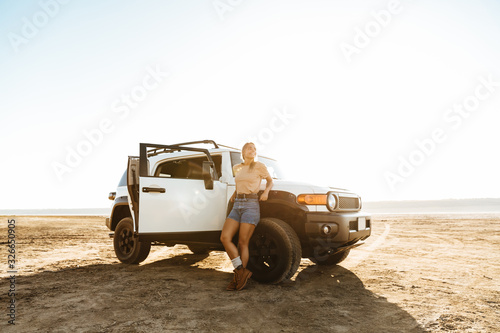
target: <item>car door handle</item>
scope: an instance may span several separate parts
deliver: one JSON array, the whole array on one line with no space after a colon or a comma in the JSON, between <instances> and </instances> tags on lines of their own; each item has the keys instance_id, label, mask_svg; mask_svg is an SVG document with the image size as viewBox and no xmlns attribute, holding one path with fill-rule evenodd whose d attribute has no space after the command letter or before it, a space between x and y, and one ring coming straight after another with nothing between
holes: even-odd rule
<instances>
[{"instance_id":1,"label":"car door handle","mask_svg":"<svg viewBox=\"0 0 500 333\"><path fill-rule=\"evenodd\" d=\"M165 188L149 187L143 187L142 191L145 192L155 192L164 193L166 192Z\"/></svg>"}]
</instances>

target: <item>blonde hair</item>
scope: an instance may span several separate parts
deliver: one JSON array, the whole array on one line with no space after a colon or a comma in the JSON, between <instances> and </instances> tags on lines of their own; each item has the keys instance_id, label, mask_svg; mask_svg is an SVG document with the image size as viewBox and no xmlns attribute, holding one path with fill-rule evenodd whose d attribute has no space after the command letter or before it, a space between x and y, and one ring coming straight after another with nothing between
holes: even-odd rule
<instances>
[{"instance_id":1,"label":"blonde hair","mask_svg":"<svg viewBox=\"0 0 500 333\"><path fill-rule=\"evenodd\" d=\"M244 144L241 151L241 155L243 160L244 160L244 156L243 153L246 148L248 148L248 147L250 144L255 146L256 145L252 142L248 142ZM252 170L254 167L256 163L255 160L251 162L249 166L249 170Z\"/></svg>"}]
</instances>

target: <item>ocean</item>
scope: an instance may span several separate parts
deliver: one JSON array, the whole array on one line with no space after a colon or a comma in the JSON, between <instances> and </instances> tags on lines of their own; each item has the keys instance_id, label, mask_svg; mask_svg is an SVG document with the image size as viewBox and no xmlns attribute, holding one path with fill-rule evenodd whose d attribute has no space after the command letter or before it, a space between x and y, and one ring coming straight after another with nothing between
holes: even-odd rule
<instances>
[{"instance_id":1,"label":"ocean","mask_svg":"<svg viewBox=\"0 0 500 333\"><path fill-rule=\"evenodd\" d=\"M437 200L415 201L391 201L363 202L362 210L372 214L417 214L458 213L500 213L500 198L486 198L482 199L455 199ZM76 216L109 216L112 208L85 208L63 209L0 209L0 215L15 216L25 215L36 216L46 216L50 215L63 216L69 215Z\"/></svg>"}]
</instances>

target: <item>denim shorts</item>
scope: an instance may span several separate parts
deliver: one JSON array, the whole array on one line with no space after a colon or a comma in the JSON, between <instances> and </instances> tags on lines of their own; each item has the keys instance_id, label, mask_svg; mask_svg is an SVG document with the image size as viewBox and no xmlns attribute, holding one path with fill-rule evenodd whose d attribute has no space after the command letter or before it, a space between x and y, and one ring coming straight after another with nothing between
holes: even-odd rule
<instances>
[{"instance_id":1,"label":"denim shorts","mask_svg":"<svg viewBox=\"0 0 500 333\"><path fill-rule=\"evenodd\" d=\"M260 208L258 199L248 198L243 199L235 198L234 205L228 217L238 222L243 223L248 223L257 226L260 219Z\"/></svg>"}]
</instances>

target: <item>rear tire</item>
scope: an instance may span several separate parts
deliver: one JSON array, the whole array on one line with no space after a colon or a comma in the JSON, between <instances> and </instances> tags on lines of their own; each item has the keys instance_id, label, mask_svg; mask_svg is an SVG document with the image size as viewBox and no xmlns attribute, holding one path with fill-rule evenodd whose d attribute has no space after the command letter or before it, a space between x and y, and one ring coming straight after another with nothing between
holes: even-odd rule
<instances>
[{"instance_id":1,"label":"rear tire","mask_svg":"<svg viewBox=\"0 0 500 333\"><path fill-rule=\"evenodd\" d=\"M301 258L301 245L298 237L294 230L288 224L281 220L274 218L262 218L256 228L249 245L250 256L247 268L253 273L252 278L259 282L275 284L291 278L295 273L299 266Z\"/></svg>"},{"instance_id":2,"label":"rear tire","mask_svg":"<svg viewBox=\"0 0 500 333\"><path fill-rule=\"evenodd\" d=\"M133 223L132 218L128 217L122 219L118 224L115 230L113 243L116 256L122 262L128 264L138 264L146 259L150 251L151 246L151 242L140 242L134 234Z\"/></svg>"}]
</instances>

